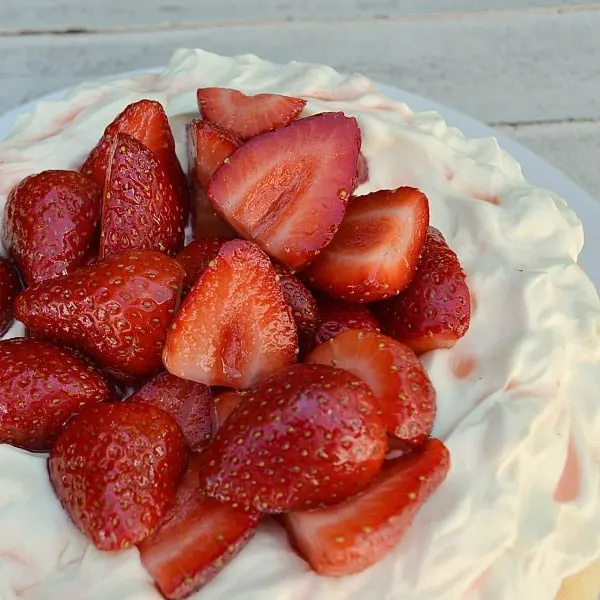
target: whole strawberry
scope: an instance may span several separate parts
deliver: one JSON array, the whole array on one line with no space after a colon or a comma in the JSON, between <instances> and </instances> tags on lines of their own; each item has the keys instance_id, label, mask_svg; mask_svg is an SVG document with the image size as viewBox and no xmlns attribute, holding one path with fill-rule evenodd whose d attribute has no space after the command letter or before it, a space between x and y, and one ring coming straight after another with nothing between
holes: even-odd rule
<instances>
[{"instance_id":1,"label":"whole strawberry","mask_svg":"<svg viewBox=\"0 0 600 600\"><path fill-rule=\"evenodd\" d=\"M22 288L21 282L18 273L16 269L9 261L0 256L0 337L6 333L14 321L14 302L16 297Z\"/></svg>"},{"instance_id":2,"label":"whole strawberry","mask_svg":"<svg viewBox=\"0 0 600 600\"><path fill-rule=\"evenodd\" d=\"M101 550L120 550L140 542L157 529L163 516L174 502L177 487L186 469L188 456L185 440L178 425L167 413L153 406L128 402L111 402L88 407L64 429L51 451L49 459L49 474L56 493L63 506L77 527Z\"/></svg>"},{"instance_id":3,"label":"whole strawberry","mask_svg":"<svg viewBox=\"0 0 600 600\"><path fill-rule=\"evenodd\" d=\"M217 256L226 238L203 238L191 242L175 257L177 261L185 270L185 277L183 289L183 294L186 295L196 283L203 272Z\"/></svg>"}]
</instances>

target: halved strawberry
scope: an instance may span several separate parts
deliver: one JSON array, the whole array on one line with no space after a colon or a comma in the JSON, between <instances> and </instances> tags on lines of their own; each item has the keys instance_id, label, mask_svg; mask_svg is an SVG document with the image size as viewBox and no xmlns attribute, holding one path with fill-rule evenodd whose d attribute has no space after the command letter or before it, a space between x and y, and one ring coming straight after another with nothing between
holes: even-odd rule
<instances>
[{"instance_id":1,"label":"halved strawberry","mask_svg":"<svg viewBox=\"0 0 600 600\"><path fill-rule=\"evenodd\" d=\"M257 135L289 124L300 115L307 102L303 99L275 94L266 93L250 96L233 89L212 87L214 88L201 88L197 90L198 105L204 119L231 132L241 140L246 140Z\"/></svg>"},{"instance_id":2,"label":"halved strawberry","mask_svg":"<svg viewBox=\"0 0 600 600\"><path fill-rule=\"evenodd\" d=\"M22 289L22 285L19 276L18 272L14 265L4 258L0 256L0 337L5 334L14 322L14 302L16 297Z\"/></svg>"},{"instance_id":3,"label":"halved strawberry","mask_svg":"<svg viewBox=\"0 0 600 600\"><path fill-rule=\"evenodd\" d=\"M223 244L226 240L223 238L206 238L193 241L184 248L175 258L185 271L185 278L183 288L183 294L186 295L196 283L202 273L217 256Z\"/></svg>"},{"instance_id":4,"label":"halved strawberry","mask_svg":"<svg viewBox=\"0 0 600 600\"><path fill-rule=\"evenodd\" d=\"M220 394L213 400L211 414L213 436L214 436L242 400L247 393L234 390L228 390Z\"/></svg>"},{"instance_id":5,"label":"halved strawberry","mask_svg":"<svg viewBox=\"0 0 600 600\"><path fill-rule=\"evenodd\" d=\"M142 563L152 577L164 597L170 600L180 600L201 588L220 572L243 547L252 539L260 519L259 513L241 510L206 497L198 489L200 454L191 458L189 467L179 487L173 508L167 513L158 531L138 545Z\"/></svg>"},{"instance_id":6,"label":"halved strawberry","mask_svg":"<svg viewBox=\"0 0 600 600\"><path fill-rule=\"evenodd\" d=\"M357 172L357 161L361 137L357 121L340 113L323 113L296 121L289 125L253 138L238 149L214 174L207 187L208 197L216 211L242 236L254 241L277 260L294 270L304 267L331 241L345 214L347 202L353 188Z\"/></svg>"},{"instance_id":7,"label":"halved strawberry","mask_svg":"<svg viewBox=\"0 0 600 600\"><path fill-rule=\"evenodd\" d=\"M168 371L179 377L211 385L244 389L266 376L294 362L297 354L297 335L294 321L269 258L252 242L232 240L223 244L218 255L201 274L199 280L186 298L169 331L163 355L163 362Z\"/></svg>"},{"instance_id":8,"label":"halved strawberry","mask_svg":"<svg viewBox=\"0 0 600 600\"><path fill-rule=\"evenodd\" d=\"M395 444L396 448L417 446L425 442L432 430L436 412L436 397L435 390L423 366L412 350L403 344L381 333L350 330L339 334L327 342L316 347L306 358L305 362L326 364L346 370L354 374L368 384L377 399L382 410L382 417L388 434L398 439L402 444Z\"/></svg>"},{"instance_id":9,"label":"halved strawberry","mask_svg":"<svg viewBox=\"0 0 600 600\"><path fill-rule=\"evenodd\" d=\"M366 490L338 505L320 510L290 513L283 518L292 545L317 573L337 577L361 572L378 561L398 544L408 530L421 507L445 479L450 467L450 455L443 442L432 438L421 448L403 457L387 461L380 473Z\"/></svg>"},{"instance_id":10,"label":"halved strawberry","mask_svg":"<svg viewBox=\"0 0 600 600\"><path fill-rule=\"evenodd\" d=\"M303 277L310 285L327 293L332 296L356 302L370 302L393 296L408 286L417 268L429 224L429 207L427 197L421 192L413 188L402 187L395 190L382 190L364 196L352 197L345 217L332 242L304 272Z\"/></svg>"},{"instance_id":11,"label":"halved strawberry","mask_svg":"<svg viewBox=\"0 0 600 600\"><path fill-rule=\"evenodd\" d=\"M376 304L372 308L379 318L385 333L409 346L418 354L439 348L449 348L468 331L470 322L471 308L470 295L465 274L456 255L448 246L443 236L437 229L430 227L417 272L408 288L398 296Z\"/></svg>"}]
</instances>

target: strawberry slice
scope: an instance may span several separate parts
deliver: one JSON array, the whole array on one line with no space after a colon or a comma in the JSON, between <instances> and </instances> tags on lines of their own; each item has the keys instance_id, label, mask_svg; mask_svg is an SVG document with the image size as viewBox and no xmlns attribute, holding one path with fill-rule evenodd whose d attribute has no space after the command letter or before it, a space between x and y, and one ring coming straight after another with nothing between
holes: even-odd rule
<instances>
[{"instance_id":1,"label":"strawberry slice","mask_svg":"<svg viewBox=\"0 0 600 600\"><path fill-rule=\"evenodd\" d=\"M128 402L109 402L88 407L65 427L51 451L48 463L50 478L59 499L76 526L101 550L115 550L124 549L138 543L157 529L161 520L174 501L177 487L187 467L187 447L180 428L167 413L153 406Z\"/></svg>"},{"instance_id":2,"label":"strawberry slice","mask_svg":"<svg viewBox=\"0 0 600 600\"><path fill-rule=\"evenodd\" d=\"M268 257L252 242L232 240L223 244L218 255L202 273L198 281L186 298L169 331L163 355L163 362L168 371L177 376L210 385L245 389L260 379L294 362L297 354L297 335L292 315Z\"/></svg>"},{"instance_id":3,"label":"strawberry slice","mask_svg":"<svg viewBox=\"0 0 600 600\"><path fill-rule=\"evenodd\" d=\"M250 390L227 420L203 454L204 459L200 482L207 495L223 502L237 504L244 508L252 507L263 512L274 513L335 503L363 489L380 469L387 447L385 433L376 401L367 385L351 373L323 365L293 365L262 381Z\"/></svg>"},{"instance_id":4,"label":"strawberry slice","mask_svg":"<svg viewBox=\"0 0 600 600\"><path fill-rule=\"evenodd\" d=\"M198 280L203 271L208 267L218 254L223 244L226 240L223 238L206 238L193 241L184 248L176 257L177 262L182 266L185 271L185 277L183 289L184 296L188 293Z\"/></svg>"},{"instance_id":5,"label":"strawberry slice","mask_svg":"<svg viewBox=\"0 0 600 600\"><path fill-rule=\"evenodd\" d=\"M180 600L198 590L218 574L241 550L253 537L260 519L258 513L242 511L209 498L198 492L200 455L194 455L177 493L174 506L167 514L157 532L143 541L139 546L141 561L163 595L167 600Z\"/></svg>"},{"instance_id":6,"label":"strawberry slice","mask_svg":"<svg viewBox=\"0 0 600 600\"><path fill-rule=\"evenodd\" d=\"M434 388L424 368L412 350L403 344L381 333L350 330L339 334L316 348L305 358L306 362L326 364L346 370L354 374L368 384L379 402L386 431L400 441L393 445L397 448L409 448L424 443L431 433L436 413L436 396Z\"/></svg>"},{"instance_id":7,"label":"strawberry slice","mask_svg":"<svg viewBox=\"0 0 600 600\"><path fill-rule=\"evenodd\" d=\"M214 208L241 236L254 241L277 260L294 270L304 268L331 241L345 214L347 202L353 188L357 172L357 161L361 137L357 121L340 113L323 113L296 121L287 127L280 128L253 138L238 149L214 174L207 187L207 194Z\"/></svg>"},{"instance_id":8,"label":"strawberry slice","mask_svg":"<svg viewBox=\"0 0 600 600\"><path fill-rule=\"evenodd\" d=\"M3 233L5 246L18 267L26 286L71 272L83 264L96 234L100 218L101 189L87 177L75 171L51 170L27 177L10 192L5 207Z\"/></svg>"},{"instance_id":9,"label":"strawberry slice","mask_svg":"<svg viewBox=\"0 0 600 600\"><path fill-rule=\"evenodd\" d=\"M212 437L212 414L214 393L208 386L179 378L163 371L149 380L128 399L128 401L154 405L170 414L180 427L189 446L193 450L198 450L207 445Z\"/></svg>"},{"instance_id":10,"label":"strawberry slice","mask_svg":"<svg viewBox=\"0 0 600 600\"><path fill-rule=\"evenodd\" d=\"M244 398L246 392L241 392L234 390L229 390L220 394L214 399L211 412L212 428L213 435L215 435L227 419Z\"/></svg>"},{"instance_id":11,"label":"strawberry slice","mask_svg":"<svg viewBox=\"0 0 600 600\"><path fill-rule=\"evenodd\" d=\"M435 349L452 347L467 331L470 324L471 308L470 295L465 274L456 255L448 246L443 236L437 229L430 227L418 270L409 287L400 295L372 306L380 320L384 333L406 344L419 354Z\"/></svg>"},{"instance_id":12,"label":"strawberry slice","mask_svg":"<svg viewBox=\"0 0 600 600\"><path fill-rule=\"evenodd\" d=\"M422 448L403 457L387 461L379 475L365 491L341 504L325 509L292 513L283 518L292 545L318 574L337 577L361 572L377 562L397 545L408 530L421 507L445 479L450 467L450 455L442 442L432 438Z\"/></svg>"},{"instance_id":13,"label":"strawberry slice","mask_svg":"<svg viewBox=\"0 0 600 600\"><path fill-rule=\"evenodd\" d=\"M354 197L350 203L345 217L333 241L306 270L303 277L308 283L332 296L356 302L370 302L394 296L407 287L415 273L426 237L429 220L428 200L422 192L413 188L402 187L395 190L382 190L363 196Z\"/></svg>"},{"instance_id":14,"label":"strawberry slice","mask_svg":"<svg viewBox=\"0 0 600 600\"><path fill-rule=\"evenodd\" d=\"M18 272L12 263L0 256L0 337L4 335L12 325L14 321L14 301L16 297L22 290L22 286Z\"/></svg>"},{"instance_id":15,"label":"strawberry slice","mask_svg":"<svg viewBox=\"0 0 600 600\"><path fill-rule=\"evenodd\" d=\"M134 249L155 250L174 255L184 247L184 214L179 203L173 186L166 171L150 150L132 136L117 133L110 148L103 199L100 244L100 257L103 258L122 251Z\"/></svg>"},{"instance_id":16,"label":"strawberry slice","mask_svg":"<svg viewBox=\"0 0 600 600\"><path fill-rule=\"evenodd\" d=\"M212 87L214 88L201 88L197 90L198 105L204 119L209 122L229 131L240 139L245 140L255 136L289 124L299 116L306 104L304 99L275 94L264 93L252 96L248 96L237 90Z\"/></svg>"}]
</instances>

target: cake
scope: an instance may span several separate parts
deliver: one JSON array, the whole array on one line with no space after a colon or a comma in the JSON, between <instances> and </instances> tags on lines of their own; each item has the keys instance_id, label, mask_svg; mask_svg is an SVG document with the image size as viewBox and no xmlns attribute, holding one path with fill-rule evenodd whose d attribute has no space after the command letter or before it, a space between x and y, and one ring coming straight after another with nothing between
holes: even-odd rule
<instances>
[{"instance_id":1,"label":"cake","mask_svg":"<svg viewBox=\"0 0 600 600\"><path fill-rule=\"evenodd\" d=\"M248 55L228 59L198 50L178 50L165 71L85 83L57 102L40 102L32 113L21 117L0 147L0 211L11 189L27 176L46 169L79 169L109 122L130 103L145 98L161 101L170 119L181 163L187 165L186 123L197 114L196 88L213 86L234 88L248 94L277 93L305 99L304 116L336 110L358 119L369 176L357 189L358 195L405 185L421 189L429 200L431 224L441 231L466 272L473 307L469 332L451 348L427 353L421 358L437 392L438 411L433 433L451 450L452 467L445 482L423 507L400 545L373 567L357 575L334 579L316 575L290 548L283 530L270 521L222 573L192 597L200 599L353 600L360 597L454 600L554 599L563 578L600 557L599 421L595 398L600 385L600 304L595 287L576 262L584 241L581 223L562 198L526 182L517 163L491 139L467 139L434 112L414 113L409 107L386 98L366 76L340 74L329 67L296 63L279 66ZM92 600L158 600L160 596L134 549L113 553L100 552L70 523L48 481L46 456L0 445L0 598L27 600L85 598ZM22 335L20 323L7 336Z\"/></svg>"}]
</instances>

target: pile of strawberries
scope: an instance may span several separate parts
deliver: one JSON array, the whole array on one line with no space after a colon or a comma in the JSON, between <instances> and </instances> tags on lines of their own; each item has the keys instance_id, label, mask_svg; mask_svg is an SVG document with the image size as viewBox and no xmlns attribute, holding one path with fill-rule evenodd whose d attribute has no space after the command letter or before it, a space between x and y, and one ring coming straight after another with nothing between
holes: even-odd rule
<instances>
[{"instance_id":1,"label":"pile of strawberries","mask_svg":"<svg viewBox=\"0 0 600 600\"><path fill-rule=\"evenodd\" d=\"M0 259L0 335L18 318L27 328L27 337L0 341L0 442L48 453L51 484L75 525L102 551L138 546L142 561L166 599L184 598L213 578L252 537L262 519L273 514L286 530L293 548L319 573L332 576L356 573L372 565L399 542L419 508L444 479L449 469L449 454L441 441L430 438L436 411L435 389L416 354L453 345L469 329L470 296L459 261L438 230L429 227L429 202L421 191L409 187L354 196L355 188L369 177L358 122L338 112L301 117L306 101L268 93L249 97L233 89L198 89L200 117L189 122L189 178L183 174L166 114L159 103L145 99L128 106L110 125L79 171L47 171L28 177L10 192L3 220L4 244L14 264ZM186 225L191 218L194 241L184 247Z\"/></svg>"}]
</instances>

